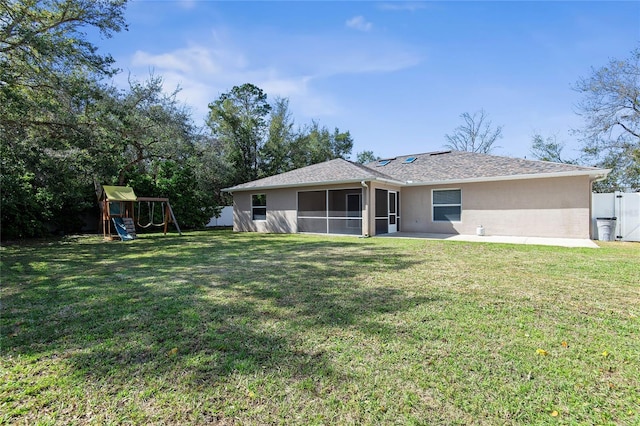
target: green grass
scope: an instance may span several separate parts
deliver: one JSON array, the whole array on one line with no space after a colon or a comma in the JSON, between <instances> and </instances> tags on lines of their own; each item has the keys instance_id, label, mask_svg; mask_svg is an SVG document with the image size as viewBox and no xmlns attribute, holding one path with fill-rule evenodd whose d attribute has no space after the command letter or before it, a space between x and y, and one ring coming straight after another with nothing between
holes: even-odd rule
<instances>
[{"instance_id":1,"label":"green grass","mask_svg":"<svg viewBox=\"0 0 640 426\"><path fill-rule=\"evenodd\" d=\"M96 236L1 248L2 286L0 389L0 424L41 424L473 424L640 424L640 244L608 243L598 250L417 240L245 234L218 231L188 233L183 236L146 235L132 243L104 242Z\"/></svg>"}]
</instances>

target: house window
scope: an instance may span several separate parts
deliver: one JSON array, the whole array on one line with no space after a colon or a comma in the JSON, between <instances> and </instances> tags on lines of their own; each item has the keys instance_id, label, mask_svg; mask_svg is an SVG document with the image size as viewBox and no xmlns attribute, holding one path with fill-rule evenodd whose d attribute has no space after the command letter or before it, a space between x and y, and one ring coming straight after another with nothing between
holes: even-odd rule
<instances>
[{"instance_id":1,"label":"house window","mask_svg":"<svg viewBox=\"0 0 640 426\"><path fill-rule=\"evenodd\" d=\"M266 214L267 210L266 205L266 194L252 194L252 220L266 220Z\"/></svg>"},{"instance_id":2,"label":"house window","mask_svg":"<svg viewBox=\"0 0 640 426\"><path fill-rule=\"evenodd\" d=\"M438 222L459 222L461 219L461 189L448 189L444 190L432 190L433 212L433 221Z\"/></svg>"}]
</instances>

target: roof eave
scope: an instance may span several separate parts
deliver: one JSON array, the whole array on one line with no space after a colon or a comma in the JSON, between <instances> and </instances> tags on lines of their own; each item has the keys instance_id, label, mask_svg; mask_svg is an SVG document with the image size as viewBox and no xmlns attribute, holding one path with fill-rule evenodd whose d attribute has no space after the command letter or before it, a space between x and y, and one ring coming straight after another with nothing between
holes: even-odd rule
<instances>
[{"instance_id":1,"label":"roof eave","mask_svg":"<svg viewBox=\"0 0 640 426\"><path fill-rule=\"evenodd\" d=\"M421 186L432 185L451 184L474 183L498 181L520 180L563 177L582 176L589 176L591 180L597 180L604 179L611 171L611 169L596 169L592 170L570 171L564 172L542 173L535 173L515 175L480 177L460 179L441 180L433 181L407 181L404 186Z\"/></svg>"},{"instance_id":2,"label":"roof eave","mask_svg":"<svg viewBox=\"0 0 640 426\"><path fill-rule=\"evenodd\" d=\"M222 192L227 192L227 193L278 189L306 187L349 184L375 181L389 183L395 185L402 186L406 184L401 181L376 177L361 177L363 178L358 178L335 181L327 181L309 182L290 184L269 185L249 187L231 187L222 189Z\"/></svg>"},{"instance_id":3,"label":"roof eave","mask_svg":"<svg viewBox=\"0 0 640 426\"><path fill-rule=\"evenodd\" d=\"M547 173L535 173L516 175L495 176L458 179L437 180L431 181L408 181L404 182L396 180L377 177L366 177L333 181L327 181L307 182L291 184L266 185L262 186L244 187L230 187L221 190L228 193L280 189L321 186L349 184L374 181L387 183L399 186L420 186L450 184L475 183L485 182L550 178L580 176L589 176L591 180L600 180L605 178L611 171L611 169L595 169L593 170L587 170Z\"/></svg>"}]
</instances>

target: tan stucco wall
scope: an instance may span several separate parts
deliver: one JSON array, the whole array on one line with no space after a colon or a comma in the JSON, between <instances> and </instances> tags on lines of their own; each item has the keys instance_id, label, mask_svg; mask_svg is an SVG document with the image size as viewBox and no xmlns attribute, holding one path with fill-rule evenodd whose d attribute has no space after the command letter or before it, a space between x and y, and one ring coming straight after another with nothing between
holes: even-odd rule
<instances>
[{"instance_id":1,"label":"tan stucco wall","mask_svg":"<svg viewBox=\"0 0 640 426\"><path fill-rule=\"evenodd\" d=\"M401 188L377 182L368 182L368 188L363 188L363 201L368 200L371 207L363 212L364 233L375 236L375 188L398 191L400 195L400 231L407 232L475 234L477 226L482 225L487 235L531 236L569 238L589 238L591 188L589 177L575 177L534 179ZM234 193L234 231L241 231L281 233L297 233L297 191L358 188L355 184L316 187L306 187ZM462 214L460 223L432 222L432 189L462 189ZM267 221L253 221L251 217L251 194L265 193L267 197Z\"/></svg>"},{"instance_id":2,"label":"tan stucco wall","mask_svg":"<svg viewBox=\"0 0 640 426\"><path fill-rule=\"evenodd\" d=\"M234 231L251 232L292 233L297 233L296 208L296 192L289 189L272 190L249 192L238 192L233 194L234 204ZM251 202L252 194L266 194L267 212L267 219L263 221L252 221Z\"/></svg>"},{"instance_id":3,"label":"tan stucco wall","mask_svg":"<svg viewBox=\"0 0 640 426\"><path fill-rule=\"evenodd\" d=\"M401 203L401 231L408 232L475 234L477 226L482 225L487 235L503 235L571 238L589 238L591 184L588 177L567 177L460 184L402 188ZM462 213L460 222L448 223L432 221L432 189L461 189L462 199Z\"/></svg>"}]
</instances>

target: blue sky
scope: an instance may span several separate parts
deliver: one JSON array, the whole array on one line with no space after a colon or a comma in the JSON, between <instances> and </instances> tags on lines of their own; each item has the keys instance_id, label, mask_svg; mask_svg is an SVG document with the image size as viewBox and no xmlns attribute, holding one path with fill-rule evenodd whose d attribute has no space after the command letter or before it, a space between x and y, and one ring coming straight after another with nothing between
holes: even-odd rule
<instances>
[{"instance_id":1,"label":"blue sky","mask_svg":"<svg viewBox=\"0 0 640 426\"><path fill-rule=\"evenodd\" d=\"M461 124L460 114L484 109L494 125L503 125L503 136L493 154L529 158L532 134L553 135L566 144L566 156L577 156L579 144L569 130L580 127L583 121L574 111L580 96L572 88L578 78L590 76L592 67L604 66L611 58L627 59L640 40L640 2L550 2L483 1L411 2L325 1L321 2L169 0L140 0L129 3L126 14L129 30L95 42L103 53L111 53L122 72L114 82L125 88L128 76L144 81L152 73L163 77L167 92L181 86L179 98L193 109L195 123L203 125L209 104L234 86L251 82L264 90L270 98L287 97L296 125L309 124L314 119L331 129L349 130L354 140L353 154L367 149L382 157L439 150L446 142L444 136Z\"/></svg>"}]
</instances>

